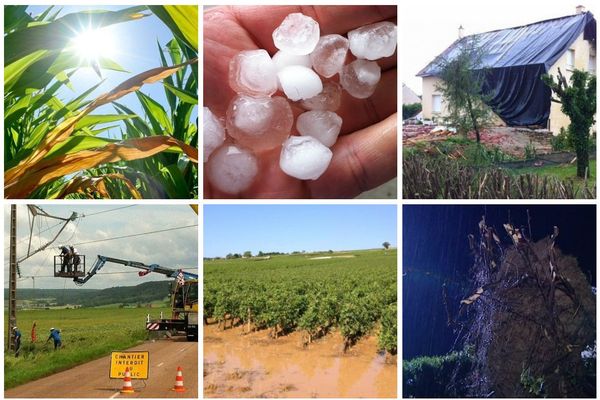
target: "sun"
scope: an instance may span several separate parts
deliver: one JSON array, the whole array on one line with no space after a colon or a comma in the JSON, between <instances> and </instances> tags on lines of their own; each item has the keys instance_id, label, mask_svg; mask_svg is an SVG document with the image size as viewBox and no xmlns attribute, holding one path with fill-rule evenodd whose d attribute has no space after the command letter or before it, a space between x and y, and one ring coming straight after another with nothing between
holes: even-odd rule
<instances>
[{"instance_id":1,"label":"sun","mask_svg":"<svg viewBox=\"0 0 600 400\"><path fill-rule=\"evenodd\" d=\"M112 58L116 51L115 45L112 37L110 33L107 29L86 29L78 34L75 38L72 39L72 50L79 56L82 61L90 63L95 62L102 58Z\"/></svg>"}]
</instances>

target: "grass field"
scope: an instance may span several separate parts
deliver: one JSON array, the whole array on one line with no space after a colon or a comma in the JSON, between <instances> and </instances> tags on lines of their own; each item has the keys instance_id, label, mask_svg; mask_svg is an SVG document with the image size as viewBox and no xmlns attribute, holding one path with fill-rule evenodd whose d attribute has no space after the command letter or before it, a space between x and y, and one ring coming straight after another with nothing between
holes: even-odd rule
<instances>
[{"instance_id":1,"label":"grass field","mask_svg":"<svg viewBox=\"0 0 600 400\"><path fill-rule=\"evenodd\" d=\"M108 354L113 351L126 349L146 339L145 318L149 312L155 319L162 310L166 316L170 312L168 308L113 308L88 308L74 309L18 311L17 322L22 334L22 349L19 357L6 353L4 359L4 384L6 389L64 370ZM64 348L54 352L52 340L45 345L51 327L60 329ZM31 344L31 327L35 320L37 324L37 340L35 344Z\"/></svg>"}]
</instances>

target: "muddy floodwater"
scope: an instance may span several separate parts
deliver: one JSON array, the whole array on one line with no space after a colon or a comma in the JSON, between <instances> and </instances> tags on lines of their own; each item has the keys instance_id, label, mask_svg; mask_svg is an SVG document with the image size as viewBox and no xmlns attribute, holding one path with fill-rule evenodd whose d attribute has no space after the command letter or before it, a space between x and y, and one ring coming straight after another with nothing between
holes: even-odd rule
<instances>
[{"instance_id":1,"label":"muddy floodwater","mask_svg":"<svg viewBox=\"0 0 600 400\"><path fill-rule=\"evenodd\" d=\"M267 330L245 334L242 326L222 331L213 324L204 327L204 397L378 397L393 398L397 397L397 366L395 358L386 362L386 357L377 353L377 338L373 336L362 339L344 355L342 351L344 341L336 331L314 342L305 349L302 345L302 335L297 332L276 339L269 338Z\"/></svg>"}]
</instances>

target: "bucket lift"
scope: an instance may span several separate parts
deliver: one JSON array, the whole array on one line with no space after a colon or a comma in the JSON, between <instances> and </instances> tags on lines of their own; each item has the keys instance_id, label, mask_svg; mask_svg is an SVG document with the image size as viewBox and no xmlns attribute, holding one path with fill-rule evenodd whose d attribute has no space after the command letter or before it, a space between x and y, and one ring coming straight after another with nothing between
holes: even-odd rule
<instances>
[{"instance_id":1,"label":"bucket lift","mask_svg":"<svg viewBox=\"0 0 600 400\"><path fill-rule=\"evenodd\" d=\"M78 255L80 261L76 267L73 262L69 260L66 264L63 255L54 255L54 277L71 278L73 279L83 277L86 275L86 270L85 255Z\"/></svg>"}]
</instances>

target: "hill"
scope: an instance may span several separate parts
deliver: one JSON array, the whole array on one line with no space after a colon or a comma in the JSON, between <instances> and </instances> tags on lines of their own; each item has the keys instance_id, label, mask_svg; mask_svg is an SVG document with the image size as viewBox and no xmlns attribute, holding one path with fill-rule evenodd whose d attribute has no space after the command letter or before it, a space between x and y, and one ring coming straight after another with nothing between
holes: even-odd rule
<instances>
[{"instance_id":1,"label":"hill","mask_svg":"<svg viewBox=\"0 0 600 400\"><path fill-rule=\"evenodd\" d=\"M115 287L104 289L19 289L17 293L17 300L50 304L57 306L63 306L69 304L76 304L85 307L93 307L114 304L135 304L140 303L145 304L163 300L168 296L172 281L158 281L146 282L135 286ZM4 301L7 303L8 297L8 289L4 289Z\"/></svg>"}]
</instances>

